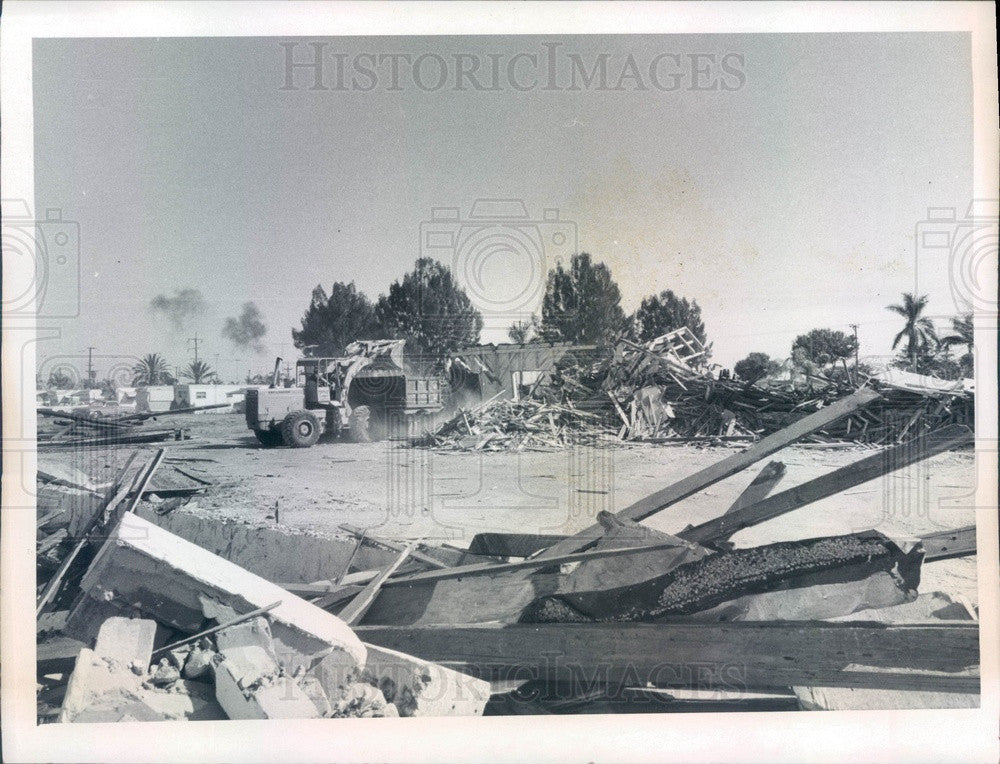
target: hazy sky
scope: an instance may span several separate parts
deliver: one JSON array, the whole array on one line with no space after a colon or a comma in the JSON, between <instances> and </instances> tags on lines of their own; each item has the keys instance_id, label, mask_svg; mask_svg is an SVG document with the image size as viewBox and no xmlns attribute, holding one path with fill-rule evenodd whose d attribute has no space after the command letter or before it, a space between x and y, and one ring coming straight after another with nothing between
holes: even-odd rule
<instances>
[{"instance_id":1,"label":"hazy sky","mask_svg":"<svg viewBox=\"0 0 1000 764\"><path fill-rule=\"evenodd\" d=\"M268 368L276 352L294 356L290 337L316 284L350 280L374 299L421 254L421 228L436 207L460 207L460 220L432 223L424 230L460 236L439 258L466 278L492 329L483 340L502 341L515 313L535 310L545 269L579 249L610 265L628 312L648 293L667 288L699 302L718 363L731 364L754 349L785 358L796 335L817 327L859 328L862 355L886 355L900 320L884 309L916 284L931 295L931 314L955 314L945 256L931 253L915 273L915 229L930 207L967 207L972 193L972 111L969 37L963 33L599 37L324 38L324 90L312 90L313 73L294 71L295 90L283 90L286 52L275 38L36 40L34 66L36 215L55 207L80 226L81 316L58 322L62 337L39 345L39 365L95 347L99 376L119 357L158 351L179 366L191 359L187 337L204 337L200 352L229 378ZM374 89L336 88L335 62L366 63L393 53L436 54L451 69L439 90L434 56L424 62L422 90L405 63L395 89L383 62ZM257 303L269 328L261 353L236 347L222 336L222 325L248 301ZM203 292L209 309L178 329L148 309L155 296L193 288ZM594 85L567 90L574 55L590 70L604 53L612 87L632 54L644 91L627 79L619 91ZM472 202L482 198L521 198L531 219L469 225ZM480 63L480 82L495 60L501 75L494 90L454 89L456 53ZM653 88L647 72L655 59L666 73L679 60L680 88ZM736 89L694 90L690 55L700 53L707 78ZM544 89L546 51L557 50L559 88ZM302 39L293 52L297 60L311 59L312 51ZM730 64L743 78L722 73L718 62L731 52ZM539 56L536 70L524 56L506 69L517 53ZM544 221L545 209L558 209L559 222Z\"/></svg>"}]
</instances>

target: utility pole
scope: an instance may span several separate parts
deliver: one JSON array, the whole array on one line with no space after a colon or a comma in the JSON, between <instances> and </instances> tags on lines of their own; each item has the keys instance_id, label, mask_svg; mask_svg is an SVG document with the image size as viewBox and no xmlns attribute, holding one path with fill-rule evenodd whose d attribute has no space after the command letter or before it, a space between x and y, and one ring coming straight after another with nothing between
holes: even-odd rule
<instances>
[{"instance_id":1,"label":"utility pole","mask_svg":"<svg viewBox=\"0 0 1000 764\"><path fill-rule=\"evenodd\" d=\"M859 352L858 329L858 324L849 324L850 327L853 331L855 342L855 383L856 385L860 375L859 368Z\"/></svg>"},{"instance_id":2,"label":"utility pole","mask_svg":"<svg viewBox=\"0 0 1000 764\"><path fill-rule=\"evenodd\" d=\"M92 351L97 348L92 346L88 346L88 381L91 386L93 386L95 379L95 373L93 369L92 356Z\"/></svg>"},{"instance_id":3,"label":"utility pole","mask_svg":"<svg viewBox=\"0 0 1000 764\"><path fill-rule=\"evenodd\" d=\"M194 361L197 362L198 360L198 345L201 340L198 338L195 332L195 336L191 338L187 338L189 343L193 343L194 347Z\"/></svg>"}]
</instances>

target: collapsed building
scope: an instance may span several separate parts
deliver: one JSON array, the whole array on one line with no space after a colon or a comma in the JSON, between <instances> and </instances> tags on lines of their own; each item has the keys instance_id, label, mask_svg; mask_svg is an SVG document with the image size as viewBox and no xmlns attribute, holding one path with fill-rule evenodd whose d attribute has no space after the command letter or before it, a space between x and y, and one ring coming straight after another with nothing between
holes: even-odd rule
<instances>
[{"instance_id":1,"label":"collapsed building","mask_svg":"<svg viewBox=\"0 0 1000 764\"><path fill-rule=\"evenodd\" d=\"M707 363L705 347L685 327L642 344L623 338L607 353L589 347L539 345L533 352L546 354L547 366L528 354L532 344L505 352L502 375L493 368L502 364L474 355L457 356L454 363L477 368L476 381L496 379L489 398L482 394L461 406L457 414L420 442L427 445L462 450L544 449L564 446L567 442L606 439L662 443L744 443L759 440L864 387L881 393L877 401L807 436L806 443L892 446L955 424L974 427L975 392L972 380L947 381L892 369L863 380L808 373L802 380L765 378L744 382ZM540 367L529 376L512 375L509 369L533 364ZM526 381L515 387L504 382L509 377Z\"/></svg>"}]
</instances>

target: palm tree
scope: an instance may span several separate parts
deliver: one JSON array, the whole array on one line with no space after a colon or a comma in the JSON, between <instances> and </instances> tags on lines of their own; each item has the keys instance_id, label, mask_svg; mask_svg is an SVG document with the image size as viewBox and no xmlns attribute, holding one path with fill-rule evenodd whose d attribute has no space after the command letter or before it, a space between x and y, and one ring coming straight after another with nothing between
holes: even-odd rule
<instances>
[{"instance_id":1,"label":"palm tree","mask_svg":"<svg viewBox=\"0 0 1000 764\"><path fill-rule=\"evenodd\" d=\"M215 371L211 369L209 365L203 361L197 360L189 364L187 368L182 371L181 376L189 379L195 384L199 384L208 382L217 376Z\"/></svg>"},{"instance_id":2,"label":"palm tree","mask_svg":"<svg viewBox=\"0 0 1000 764\"><path fill-rule=\"evenodd\" d=\"M973 318L972 312L961 316L956 317L951 320L953 333L941 338L941 344L946 347L950 347L958 345L965 345L968 353L972 354L974 341Z\"/></svg>"},{"instance_id":3,"label":"palm tree","mask_svg":"<svg viewBox=\"0 0 1000 764\"><path fill-rule=\"evenodd\" d=\"M164 384L168 375L167 370L167 361L157 353L146 354L132 369L132 385L144 385L151 386Z\"/></svg>"},{"instance_id":4,"label":"palm tree","mask_svg":"<svg viewBox=\"0 0 1000 764\"><path fill-rule=\"evenodd\" d=\"M973 313L968 313L951 319L953 333L941 338L941 345L946 348L957 346L965 346L967 352L958 361L963 371L971 375L973 368L974 329L973 324Z\"/></svg>"},{"instance_id":5,"label":"palm tree","mask_svg":"<svg viewBox=\"0 0 1000 764\"><path fill-rule=\"evenodd\" d=\"M521 345L526 344L532 331L532 323L529 321L515 321L508 329L508 337L513 343Z\"/></svg>"},{"instance_id":6,"label":"palm tree","mask_svg":"<svg viewBox=\"0 0 1000 764\"><path fill-rule=\"evenodd\" d=\"M937 336L931 319L921 315L929 300L928 295L916 296L911 293L903 293L902 304L888 305L887 309L903 317L906 322L905 326L895 337L891 348L895 350L903 338L907 339L907 353L911 362L911 370L915 371L918 353L925 352L937 344Z\"/></svg>"}]
</instances>

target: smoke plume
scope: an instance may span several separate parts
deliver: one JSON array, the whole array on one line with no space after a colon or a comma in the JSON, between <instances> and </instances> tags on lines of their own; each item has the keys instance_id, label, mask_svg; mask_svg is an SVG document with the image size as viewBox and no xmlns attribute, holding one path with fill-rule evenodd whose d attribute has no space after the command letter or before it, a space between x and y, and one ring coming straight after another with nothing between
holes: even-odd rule
<instances>
[{"instance_id":1,"label":"smoke plume","mask_svg":"<svg viewBox=\"0 0 1000 764\"><path fill-rule=\"evenodd\" d=\"M155 296L148 307L155 314L163 314L175 330L182 330L189 319L202 315L207 311L207 302L199 290L192 288L187 288L176 291L172 297L162 294Z\"/></svg>"},{"instance_id":2,"label":"smoke plume","mask_svg":"<svg viewBox=\"0 0 1000 764\"><path fill-rule=\"evenodd\" d=\"M227 318L223 329L223 335L236 346L251 348L256 352L261 352L264 347L261 341L267 332L267 327L257 306L252 301L243 305L241 314L237 317Z\"/></svg>"}]
</instances>

